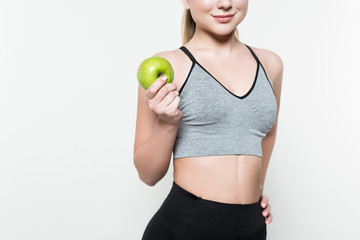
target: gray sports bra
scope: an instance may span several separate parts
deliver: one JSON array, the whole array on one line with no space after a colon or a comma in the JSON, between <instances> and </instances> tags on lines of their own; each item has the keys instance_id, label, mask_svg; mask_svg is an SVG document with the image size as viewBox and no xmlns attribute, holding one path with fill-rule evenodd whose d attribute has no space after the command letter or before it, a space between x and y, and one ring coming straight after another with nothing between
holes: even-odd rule
<instances>
[{"instance_id":1,"label":"gray sports bra","mask_svg":"<svg viewBox=\"0 0 360 240\"><path fill-rule=\"evenodd\" d=\"M273 88L261 63L251 48L245 44L257 62L257 69L253 84L247 93L242 96L238 96L229 91L198 62L185 46L179 48L192 60L192 66L184 83L179 90L180 101L179 108L183 113L183 119L179 126L173 150L173 158L219 155L239 154L248 155L254 155L262 158L262 140L275 123L277 111L277 104Z\"/></svg>"}]
</instances>

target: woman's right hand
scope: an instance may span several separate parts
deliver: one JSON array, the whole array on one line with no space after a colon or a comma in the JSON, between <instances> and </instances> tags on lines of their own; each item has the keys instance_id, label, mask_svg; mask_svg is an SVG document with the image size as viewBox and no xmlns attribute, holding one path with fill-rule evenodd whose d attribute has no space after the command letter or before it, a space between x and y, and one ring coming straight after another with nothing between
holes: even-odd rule
<instances>
[{"instance_id":1,"label":"woman's right hand","mask_svg":"<svg viewBox=\"0 0 360 240\"><path fill-rule=\"evenodd\" d=\"M181 123L183 117L183 113L178 108L181 99L180 99L178 91L176 91L177 88L175 83L170 83L166 84L166 76L160 77L152 84L150 86L146 91L145 99L147 104L149 108L156 113L161 120L169 124L177 125Z\"/></svg>"}]
</instances>

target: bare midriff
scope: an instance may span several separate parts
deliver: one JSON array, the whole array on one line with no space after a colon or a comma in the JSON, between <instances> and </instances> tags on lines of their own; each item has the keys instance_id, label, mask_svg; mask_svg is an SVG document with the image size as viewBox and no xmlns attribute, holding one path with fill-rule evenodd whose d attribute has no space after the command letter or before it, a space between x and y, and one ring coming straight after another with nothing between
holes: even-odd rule
<instances>
[{"instance_id":1,"label":"bare midriff","mask_svg":"<svg viewBox=\"0 0 360 240\"><path fill-rule=\"evenodd\" d=\"M245 204L254 203L258 201L262 192L260 176L261 170L261 157L252 155L220 155L218 156L207 156L183 158L178 158L173 160L174 168L174 180L179 186L203 199L224 203L241 204Z\"/></svg>"}]
</instances>

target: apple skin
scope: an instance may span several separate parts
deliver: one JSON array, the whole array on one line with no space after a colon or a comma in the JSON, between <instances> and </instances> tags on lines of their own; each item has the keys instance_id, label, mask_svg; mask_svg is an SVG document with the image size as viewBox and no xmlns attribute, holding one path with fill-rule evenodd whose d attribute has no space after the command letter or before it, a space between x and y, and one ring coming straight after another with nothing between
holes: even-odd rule
<instances>
[{"instance_id":1,"label":"apple skin","mask_svg":"<svg viewBox=\"0 0 360 240\"><path fill-rule=\"evenodd\" d=\"M174 76L174 72L172 67L170 63L164 58L156 56L152 57L150 57L146 59L139 65L138 70L137 76L139 84L146 90L162 75L168 76L167 77L166 83L171 83L173 80Z\"/></svg>"}]
</instances>

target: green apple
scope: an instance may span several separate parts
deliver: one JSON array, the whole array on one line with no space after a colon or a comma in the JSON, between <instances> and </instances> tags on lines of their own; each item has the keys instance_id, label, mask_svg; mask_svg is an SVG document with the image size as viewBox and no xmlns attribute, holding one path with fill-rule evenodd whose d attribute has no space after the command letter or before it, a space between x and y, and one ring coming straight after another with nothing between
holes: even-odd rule
<instances>
[{"instance_id":1,"label":"green apple","mask_svg":"<svg viewBox=\"0 0 360 240\"><path fill-rule=\"evenodd\" d=\"M159 77L163 75L167 76L167 78L166 83L170 83L173 81L174 75L173 69L170 63L164 58L156 56L145 59L138 68L138 72L137 74L138 80L141 86L146 90L150 87L150 85L154 83Z\"/></svg>"}]
</instances>

